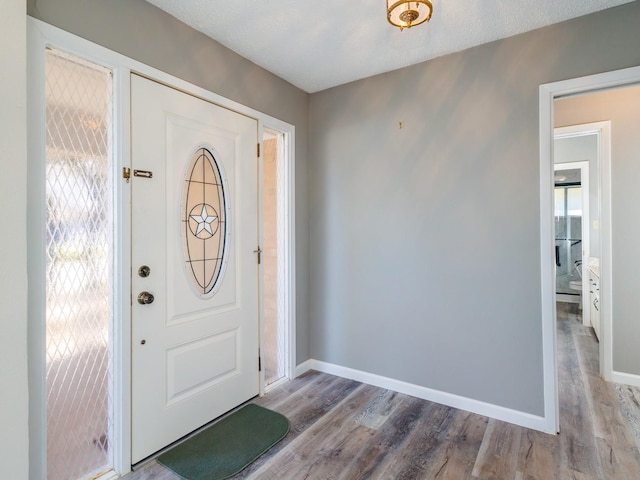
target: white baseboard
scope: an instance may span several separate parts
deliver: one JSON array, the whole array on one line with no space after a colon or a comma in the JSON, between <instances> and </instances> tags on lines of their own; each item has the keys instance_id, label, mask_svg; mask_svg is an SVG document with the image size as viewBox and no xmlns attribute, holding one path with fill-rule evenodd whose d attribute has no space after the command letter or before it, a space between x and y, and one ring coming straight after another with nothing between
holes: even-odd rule
<instances>
[{"instance_id":1,"label":"white baseboard","mask_svg":"<svg viewBox=\"0 0 640 480\"><path fill-rule=\"evenodd\" d=\"M315 369L314 364L315 360L310 359L296 366L294 373L295 377L297 377L310 370L311 370Z\"/></svg>"},{"instance_id":2,"label":"white baseboard","mask_svg":"<svg viewBox=\"0 0 640 480\"><path fill-rule=\"evenodd\" d=\"M621 372L613 371L611 377L611 382L618 383L638 387L640 387L640 376L638 375L630 374Z\"/></svg>"},{"instance_id":3,"label":"white baseboard","mask_svg":"<svg viewBox=\"0 0 640 480\"><path fill-rule=\"evenodd\" d=\"M296 377L310 370L316 370L321 372L346 378L430 401L510 423L548 433L556 434L555 429L546 418L526 413L449 393L444 392L378 375L313 359L304 362L296 367Z\"/></svg>"}]
</instances>

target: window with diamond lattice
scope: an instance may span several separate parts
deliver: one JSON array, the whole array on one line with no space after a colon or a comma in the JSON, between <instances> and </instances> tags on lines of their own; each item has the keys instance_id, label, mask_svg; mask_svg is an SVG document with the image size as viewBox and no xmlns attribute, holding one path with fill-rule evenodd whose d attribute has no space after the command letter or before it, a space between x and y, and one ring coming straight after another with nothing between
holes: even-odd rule
<instances>
[{"instance_id":1,"label":"window with diamond lattice","mask_svg":"<svg viewBox=\"0 0 640 480\"><path fill-rule=\"evenodd\" d=\"M56 50L47 50L46 57L46 356L47 480L71 480L91 478L111 469L113 463L111 450L112 410L111 338L113 311L113 209L111 125L112 97L111 71Z\"/></svg>"}]
</instances>

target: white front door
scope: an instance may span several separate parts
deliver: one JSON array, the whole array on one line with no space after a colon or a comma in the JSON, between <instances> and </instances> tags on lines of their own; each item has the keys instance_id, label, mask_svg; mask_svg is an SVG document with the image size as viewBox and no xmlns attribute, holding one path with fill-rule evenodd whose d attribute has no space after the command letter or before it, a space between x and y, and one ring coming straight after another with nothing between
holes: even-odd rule
<instances>
[{"instance_id":1,"label":"white front door","mask_svg":"<svg viewBox=\"0 0 640 480\"><path fill-rule=\"evenodd\" d=\"M259 390L258 353L258 266L255 251L258 244L257 121L134 74L131 78L132 162L132 463L137 462L258 394Z\"/></svg>"}]
</instances>

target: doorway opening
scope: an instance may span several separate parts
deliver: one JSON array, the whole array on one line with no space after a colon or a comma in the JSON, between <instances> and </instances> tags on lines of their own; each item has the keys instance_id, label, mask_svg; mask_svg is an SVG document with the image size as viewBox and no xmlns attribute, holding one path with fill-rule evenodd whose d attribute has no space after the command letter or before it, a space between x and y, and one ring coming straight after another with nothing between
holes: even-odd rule
<instances>
[{"instance_id":1,"label":"doorway opening","mask_svg":"<svg viewBox=\"0 0 640 480\"><path fill-rule=\"evenodd\" d=\"M552 217L554 196L553 167L554 150L553 146L555 117L554 107L556 99L569 99L587 93L615 89L619 87L637 84L640 80L640 67L626 69L541 85L539 90L540 140L540 183L541 291L544 386L546 429L549 433L559 431L558 360L556 329L557 325L555 287L556 282L554 262L555 252L555 237ZM598 270L601 286L598 297L599 313L602 319L602 337L600 341L599 355L600 371L605 380L612 381L613 344L612 339L612 265L611 200L610 125L609 121L596 123L602 141L599 148L602 155L599 174L600 206L599 236L601 259Z\"/></svg>"},{"instance_id":2,"label":"doorway opening","mask_svg":"<svg viewBox=\"0 0 640 480\"><path fill-rule=\"evenodd\" d=\"M285 254L287 241L286 230L286 196L283 188L286 177L285 145L286 139L285 133L266 128L263 132L262 179L263 275L263 343L264 379L263 384L265 391L289 378L289 332L286 311L286 290L284 282L286 275L286 258Z\"/></svg>"},{"instance_id":3,"label":"doorway opening","mask_svg":"<svg viewBox=\"0 0 640 480\"><path fill-rule=\"evenodd\" d=\"M555 173L554 180L556 196L555 207L556 249L570 248L564 263L559 266L556 254L556 300L572 303L578 303L583 325L587 327L592 327L590 304L592 300L591 270L594 264L598 264L601 256L600 243L600 176L601 164L606 163L602 157L608 150L608 136L601 135L601 130L607 128L607 123L589 123L554 128L554 151ZM573 189L573 213L580 214L567 217L565 225L559 225L557 195L560 188L566 188L569 192ZM567 231L568 226L572 234L580 230L580 244L573 245L579 240L568 241L563 244L561 240L562 233ZM592 325L599 339L600 334L599 323ZM556 101L553 108L561 108ZM581 195L576 194L579 187Z\"/></svg>"},{"instance_id":4,"label":"doorway opening","mask_svg":"<svg viewBox=\"0 0 640 480\"><path fill-rule=\"evenodd\" d=\"M597 237L592 248L592 238L598 234L597 225L592 223L592 218L600 219L597 207L599 205L597 173L597 166L599 159L598 148L599 134L574 136L558 134L562 129L557 129L554 144L555 167L554 186L555 264L556 268L556 301L577 304L578 313L582 315L583 325L590 326L588 266L591 258L599 255L593 251L599 243ZM575 161L580 158L587 158L587 160Z\"/></svg>"},{"instance_id":5,"label":"doorway opening","mask_svg":"<svg viewBox=\"0 0 640 480\"><path fill-rule=\"evenodd\" d=\"M114 160L112 144L112 119L113 103L111 70L57 50L47 49L45 63L46 132L45 149L45 192L46 248L45 270L46 448L46 479L51 480L92 478L113 470L113 361L114 293Z\"/></svg>"}]
</instances>

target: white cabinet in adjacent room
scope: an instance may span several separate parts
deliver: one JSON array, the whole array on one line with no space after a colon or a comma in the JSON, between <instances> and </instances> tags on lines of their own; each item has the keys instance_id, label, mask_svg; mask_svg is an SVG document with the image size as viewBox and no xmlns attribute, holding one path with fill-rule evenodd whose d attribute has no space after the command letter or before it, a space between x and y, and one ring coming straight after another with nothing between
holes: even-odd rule
<instances>
[{"instance_id":1,"label":"white cabinet in adjacent room","mask_svg":"<svg viewBox=\"0 0 640 480\"><path fill-rule=\"evenodd\" d=\"M590 296L589 300L590 308L590 317L591 323L597 338L600 339L601 324L600 307L600 300L599 296L600 292L600 286L599 269L594 268L590 265L588 269L589 275L589 286Z\"/></svg>"}]
</instances>

